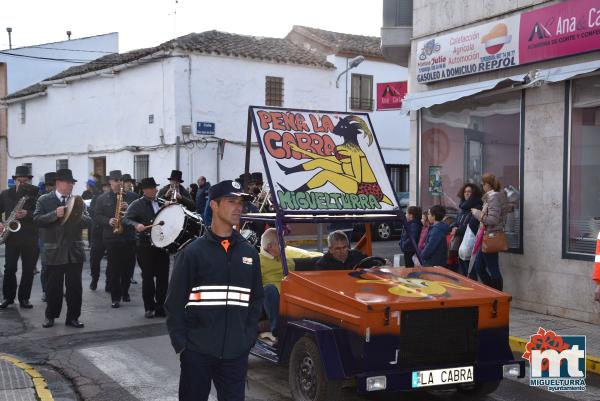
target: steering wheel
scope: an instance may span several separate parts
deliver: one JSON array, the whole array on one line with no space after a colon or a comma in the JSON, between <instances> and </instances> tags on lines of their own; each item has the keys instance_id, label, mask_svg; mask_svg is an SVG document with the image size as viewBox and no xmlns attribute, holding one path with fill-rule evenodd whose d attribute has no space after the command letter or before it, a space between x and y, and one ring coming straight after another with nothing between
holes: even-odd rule
<instances>
[{"instance_id":1,"label":"steering wheel","mask_svg":"<svg viewBox=\"0 0 600 401\"><path fill-rule=\"evenodd\" d=\"M354 266L353 269L354 270L365 268L368 268L382 266L386 265L386 261L384 258L376 256L370 256L363 259Z\"/></svg>"}]
</instances>

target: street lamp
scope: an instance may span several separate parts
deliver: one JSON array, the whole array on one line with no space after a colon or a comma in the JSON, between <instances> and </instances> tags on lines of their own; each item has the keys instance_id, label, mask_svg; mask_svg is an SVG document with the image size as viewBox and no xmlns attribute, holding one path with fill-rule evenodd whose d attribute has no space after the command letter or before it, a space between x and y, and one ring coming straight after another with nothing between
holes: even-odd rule
<instances>
[{"instance_id":1,"label":"street lamp","mask_svg":"<svg viewBox=\"0 0 600 401\"><path fill-rule=\"evenodd\" d=\"M365 59L363 55L359 55L354 58L350 60L348 68L347 68L338 75L336 82L336 88L339 88L339 82L340 78L350 70L356 67L362 63Z\"/></svg>"}]
</instances>

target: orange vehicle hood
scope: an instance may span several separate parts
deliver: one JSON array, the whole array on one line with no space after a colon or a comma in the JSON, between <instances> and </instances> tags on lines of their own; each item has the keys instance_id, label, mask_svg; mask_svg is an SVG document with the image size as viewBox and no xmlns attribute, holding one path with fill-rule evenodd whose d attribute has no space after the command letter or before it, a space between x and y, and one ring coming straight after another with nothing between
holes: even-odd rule
<instances>
[{"instance_id":1,"label":"orange vehicle hood","mask_svg":"<svg viewBox=\"0 0 600 401\"><path fill-rule=\"evenodd\" d=\"M444 305L449 307L480 304L493 299L510 302L510 295L490 288L444 268L438 267L414 268L402 268L382 267L368 270L320 271L291 272L284 281L284 287L291 290L284 295L303 298L301 289L305 288L310 294L319 294L320 300L312 299L313 302L326 302L327 297L361 310L378 310L391 306L395 309L407 309L437 307Z\"/></svg>"}]
</instances>

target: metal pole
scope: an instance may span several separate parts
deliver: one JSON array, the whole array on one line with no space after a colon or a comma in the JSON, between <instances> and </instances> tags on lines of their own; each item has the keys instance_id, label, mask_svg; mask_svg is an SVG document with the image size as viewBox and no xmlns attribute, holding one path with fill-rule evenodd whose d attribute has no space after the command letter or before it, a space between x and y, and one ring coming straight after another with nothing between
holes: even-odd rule
<instances>
[{"instance_id":1,"label":"metal pole","mask_svg":"<svg viewBox=\"0 0 600 401\"><path fill-rule=\"evenodd\" d=\"M8 32L9 44L9 49L12 49L12 39L11 37L12 29L11 27L7 27L6 30Z\"/></svg>"},{"instance_id":2,"label":"metal pole","mask_svg":"<svg viewBox=\"0 0 600 401\"><path fill-rule=\"evenodd\" d=\"M319 252L323 252L323 228L322 223L318 223L317 226L317 249Z\"/></svg>"},{"instance_id":3,"label":"metal pole","mask_svg":"<svg viewBox=\"0 0 600 401\"><path fill-rule=\"evenodd\" d=\"M180 170L180 149L181 147L180 136L177 136L176 139L176 170Z\"/></svg>"}]
</instances>

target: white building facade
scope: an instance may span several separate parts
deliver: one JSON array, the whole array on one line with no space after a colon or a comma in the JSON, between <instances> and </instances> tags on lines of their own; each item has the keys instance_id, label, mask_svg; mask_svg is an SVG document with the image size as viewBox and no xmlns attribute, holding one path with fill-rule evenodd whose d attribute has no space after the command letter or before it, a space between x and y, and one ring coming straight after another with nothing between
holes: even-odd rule
<instances>
[{"instance_id":1,"label":"white building facade","mask_svg":"<svg viewBox=\"0 0 600 401\"><path fill-rule=\"evenodd\" d=\"M335 66L346 62L334 59L330 63L322 56L301 48L284 39L255 38L212 31L176 39L173 44L162 45L143 54L136 51L105 60L106 68L79 67L65 72L7 98L9 137L9 171L22 164L30 163L35 183L47 172L66 166L71 169L79 180L74 192L83 192L85 179L94 174L102 176L115 169L132 174L137 180L151 175L160 183L165 183L171 169L182 169L186 186L202 174L211 182L236 178L244 171L248 105L279 105L283 107L328 110L346 110L345 85L336 88L335 82L340 69ZM370 115L382 146L397 147L393 138L386 138L392 127L407 125L404 134L408 143L408 117L394 119L375 111ZM397 79L407 73L405 69L390 64L365 62L355 69L383 79ZM251 171L262 171L262 161L255 142L251 154ZM197 123L214 123L214 135L197 135ZM397 163L408 163L408 151L405 159L399 159L390 148L389 155ZM275 85L271 94L265 93L270 85Z\"/></svg>"}]
</instances>

